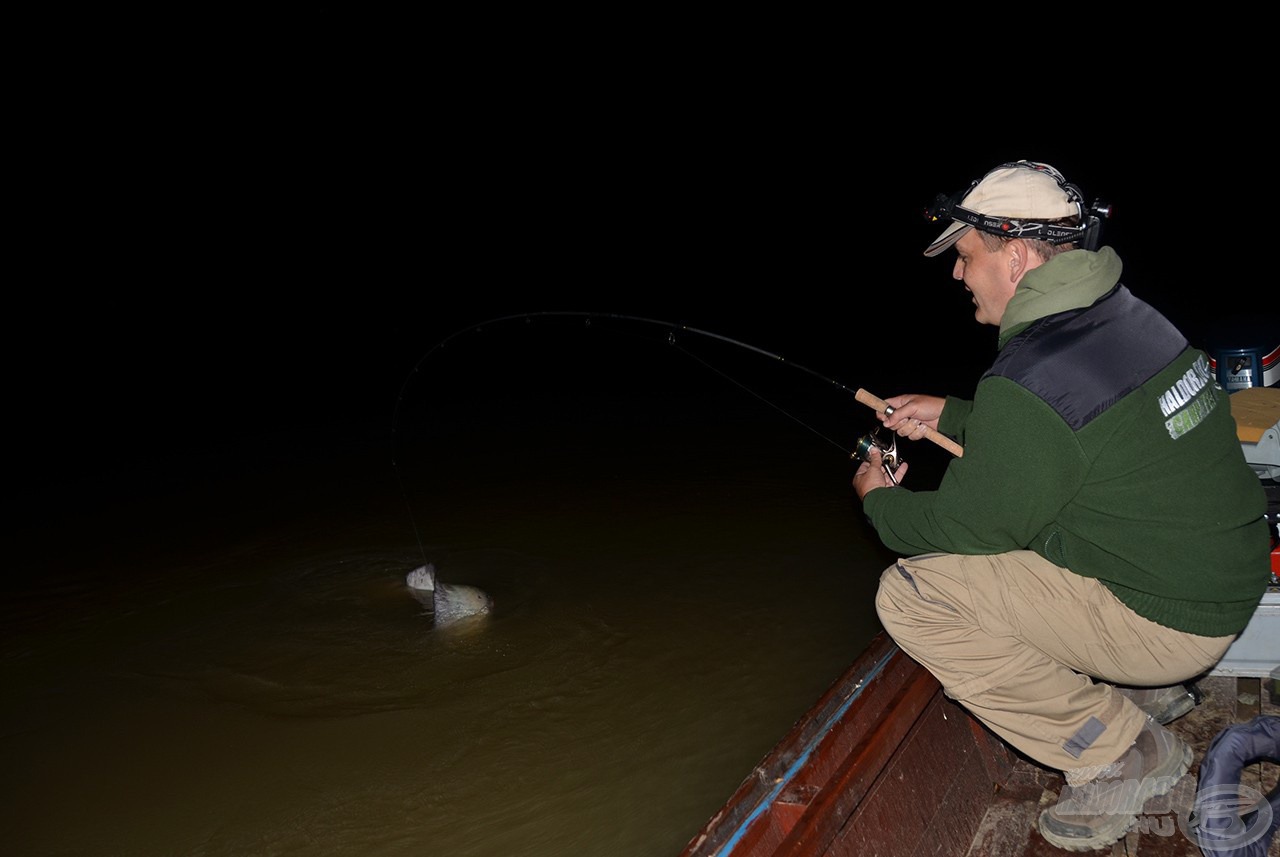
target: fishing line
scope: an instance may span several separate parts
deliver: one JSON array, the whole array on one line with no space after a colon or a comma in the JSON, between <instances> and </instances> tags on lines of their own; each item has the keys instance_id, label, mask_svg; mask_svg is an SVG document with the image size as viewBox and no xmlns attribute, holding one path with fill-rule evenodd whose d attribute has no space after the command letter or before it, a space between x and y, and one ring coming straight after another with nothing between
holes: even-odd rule
<instances>
[{"instance_id":1,"label":"fishing line","mask_svg":"<svg viewBox=\"0 0 1280 857\"><path fill-rule=\"evenodd\" d=\"M835 441L751 388L676 343L673 334L669 338L669 343L679 351L727 380L795 422L842 451L847 456L851 453ZM788 365L804 368L792 363Z\"/></svg>"},{"instance_id":2,"label":"fishing line","mask_svg":"<svg viewBox=\"0 0 1280 857\"><path fill-rule=\"evenodd\" d=\"M416 538L425 560L426 553L418 526L412 512L412 503L401 475L396 457L398 424L407 391L427 360L434 354L448 347L451 342L465 334L482 331L487 327L520 320L528 322L543 318L581 318L589 327L593 318L657 326L667 330L667 342L684 354L815 434L844 453L847 458L852 456L849 450L758 392L682 346L677 340L677 334L688 334L733 345L805 373L856 397L855 390L838 381L775 353L724 335L678 323L639 316L615 313L579 311L540 311L496 317L461 328L445 337L420 357L402 383L392 415L391 436L393 455L392 465L406 503Z\"/></svg>"}]
</instances>

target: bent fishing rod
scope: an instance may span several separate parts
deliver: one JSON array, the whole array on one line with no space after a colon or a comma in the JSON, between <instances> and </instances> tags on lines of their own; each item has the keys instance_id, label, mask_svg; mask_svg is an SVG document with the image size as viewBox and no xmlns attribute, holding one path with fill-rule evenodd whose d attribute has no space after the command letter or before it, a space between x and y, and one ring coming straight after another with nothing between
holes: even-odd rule
<instances>
[{"instance_id":1,"label":"bent fishing rod","mask_svg":"<svg viewBox=\"0 0 1280 857\"><path fill-rule=\"evenodd\" d=\"M853 395L857 401L888 417L895 410L883 400L861 388L855 390L838 381L780 355L731 337L679 323L620 313L580 311L537 311L496 317L464 327L448 335L429 350L418 360L401 386L392 420L392 432L394 436L400 408L409 385L424 363L432 354L447 347L452 341L466 334L479 331L489 326L520 320L530 321L541 318L581 318L589 324L595 318L657 326L668 331L668 343L680 348L676 334L690 334L730 344L799 370ZM843 450L841 446L710 364L681 347L681 351L719 374ZM925 438L958 457L962 457L963 449L957 442L925 425ZM860 459L866 450L863 441L849 456Z\"/></svg>"},{"instance_id":2,"label":"bent fishing rod","mask_svg":"<svg viewBox=\"0 0 1280 857\"><path fill-rule=\"evenodd\" d=\"M528 321L544 318L579 318L590 324L593 318L655 326L667 330L667 342L676 347L683 353L847 453L842 446L747 386L681 346L677 339L678 334L687 334L729 344L799 370L854 396L857 401L883 414L892 414L894 408L861 387L855 390L834 379L775 353L724 335L678 323L627 314L583 311L538 311L496 317L461 328L442 339L418 360L401 385L393 412L391 429L392 443L394 450L399 415L407 390L427 359L461 336L495 325L521 320ZM894 473L900 462L896 450L896 438L891 442L882 441L874 432L859 439L849 458L865 462L873 445L881 454L881 464L892 481L897 484ZM425 560L426 553L405 484L393 455L392 464L409 512L409 517L417 540ZM925 425L925 437L958 457L963 455L962 446Z\"/></svg>"}]
</instances>

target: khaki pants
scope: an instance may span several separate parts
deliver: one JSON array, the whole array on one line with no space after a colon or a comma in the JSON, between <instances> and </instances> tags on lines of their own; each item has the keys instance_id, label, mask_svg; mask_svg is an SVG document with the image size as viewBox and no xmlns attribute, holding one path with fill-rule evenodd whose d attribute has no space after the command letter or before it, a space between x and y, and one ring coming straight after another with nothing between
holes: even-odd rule
<instances>
[{"instance_id":1,"label":"khaki pants","mask_svg":"<svg viewBox=\"0 0 1280 857\"><path fill-rule=\"evenodd\" d=\"M900 648L931 671L946 691L1008 743L1046 766L1061 770L1108 764L1123 755L1146 722L1142 711L1103 681L1139 686L1167 686L1195 677L1215 665L1235 637L1207 638L1167 628L1136 615L1098 581L1061 569L1029 550L980 556L933 554L903 559L883 572L876 603L881 622Z\"/></svg>"}]
</instances>

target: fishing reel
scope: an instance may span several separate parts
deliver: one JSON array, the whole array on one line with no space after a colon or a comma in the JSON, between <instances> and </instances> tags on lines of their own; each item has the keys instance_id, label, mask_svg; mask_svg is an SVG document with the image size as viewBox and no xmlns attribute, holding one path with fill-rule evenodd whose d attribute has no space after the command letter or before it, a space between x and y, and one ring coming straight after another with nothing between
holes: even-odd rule
<instances>
[{"instance_id":1,"label":"fishing reel","mask_svg":"<svg viewBox=\"0 0 1280 857\"><path fill-rule=\"evenodd\" d=\"M890 432L887 442L882 436L882 427L878 427L871 432L862 436L857 442L851 457L860 462L868 462L870 458L870 452L873 447L881 453L881 465L891 483L896 486L899 484L894 472L905 462L898 455L896 447L896 434Z\"/></svg>"}]
</instances>

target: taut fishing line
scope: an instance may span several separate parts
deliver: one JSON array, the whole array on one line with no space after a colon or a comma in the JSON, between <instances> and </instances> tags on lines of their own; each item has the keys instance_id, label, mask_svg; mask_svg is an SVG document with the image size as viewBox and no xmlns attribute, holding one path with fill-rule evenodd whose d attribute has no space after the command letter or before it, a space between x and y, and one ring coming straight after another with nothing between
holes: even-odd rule
<instances>
[{"instance_id":1,"label":"taut fishing line","mask_svg":"<svg viewBox=\"0 0 1280 857\"><path fill-rule=\"evenodd\" d=\"M682 346L678 339L679 334L687 334L732 345L801 371L856 397L855 390L838 381L775 353L724 335L678 323L627 314L579 311L540 311L496 317L461 328L439 341L418 360L408 374L399 391L392 417L391 436L393 456L392 465L406 503L416 538L425 558L426 553L412 509L412 503L401 475L396 455L400 415L407 391L427 360L460 337L495 325L522 320L529 322L543 318L580 318L588 325L595 319L636 323L662 328L667 331L667 342L685 355L776 410L842 451L848 457L857 457L854 453L745 384Z\"/></svg>"}]
</instances>

